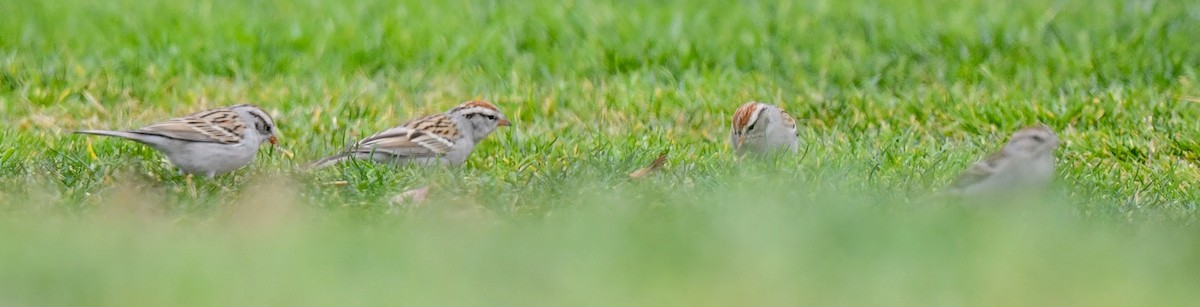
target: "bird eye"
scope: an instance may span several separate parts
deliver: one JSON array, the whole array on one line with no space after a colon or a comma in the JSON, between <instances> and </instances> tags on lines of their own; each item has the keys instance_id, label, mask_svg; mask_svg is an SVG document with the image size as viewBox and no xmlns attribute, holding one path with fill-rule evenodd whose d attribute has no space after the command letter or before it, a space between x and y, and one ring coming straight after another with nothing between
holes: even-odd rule
<instances>
[{"instance_id":1,"label":"bird eye","mask_svg":"<svg viewBox=\"0 0 1200 307\"><path fill-rule=\"evenodd\" d=\"M496 116L492 115L484 115L486 119L491 120L495 120L496 118Z\"/></svg>"},{"instance_id":2,"label":"bird eye","mask_svg":"<svg viewBox=\"0 0 1200 307\"><path fill-rule=\"evenodd\" d=\"M749 125L746 129L747 131L754 130L756 126L756 123Z\"/></svg>"},{"instance_id":3,"label":"bird eye","mask_svg":"<svg viewBox=\"0 0 1200 307\"><path fill-rule=\"evenodd\" d=\"M1035 141L1040 142L1045 142L1044 138L1041 136L1036 136L1036 135L1032 137Z\"/></svg>"}]
</instances>

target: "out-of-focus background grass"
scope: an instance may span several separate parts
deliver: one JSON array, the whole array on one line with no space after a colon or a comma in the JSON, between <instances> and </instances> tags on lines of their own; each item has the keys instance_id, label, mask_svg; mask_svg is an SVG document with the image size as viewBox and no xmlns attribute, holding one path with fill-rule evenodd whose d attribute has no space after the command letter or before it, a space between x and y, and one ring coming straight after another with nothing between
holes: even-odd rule
<instances>
[{"instance_id":1,"label":"out-of-focus background grass","mask_svg":"<svg viewBox=\"0 0 1200 307\"><path fill-rule=\"evenodd\" d=\"M375 305L400 303L438 305L1185 305L1200 299L1200 233L1196 227L1200 102L1196 71L1200 60L1200 4L1189 1L691 1L105 1L0 1L0 191L0 305ZM130 128L193 111L238 103L255 103L273 112L284 135L282 147L264 150L249 168L211 180L182 177L154 151L131 142L71 135L79 128ZM463 169L424 169L351 164L316 172L298 171L300 166L375 131L476 98L494 101L515 124L484 141ZM921 201L982 155L997 148L1010 131L1039 121L1055 128L1063 139L1056 196L1044 202L984 208L931 204ZM800 121L803 153L770 161L736 161L725 143L732 110L749 99L780 104ZM665 151L671 160L659 174L631 182L625 175ZM393 194L432 185L428 201L391 203Z\"/></svg>"}]
</instances>

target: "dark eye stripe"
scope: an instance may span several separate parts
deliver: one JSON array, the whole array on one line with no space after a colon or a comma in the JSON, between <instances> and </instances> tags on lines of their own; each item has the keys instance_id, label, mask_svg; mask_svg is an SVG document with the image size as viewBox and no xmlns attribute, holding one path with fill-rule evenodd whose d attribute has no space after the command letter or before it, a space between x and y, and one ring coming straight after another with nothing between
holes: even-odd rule
<instances>
[{"instance_id":1,"label":"dark eye stripe","mask_svg":"<svg viewBox=\"0 0 1200 307\"><path fill-rule=\"evenodd\" d=\"M266 119L265 119L259 115L253 112L249 112L249 114L255 118L257 122L256 126L260 131L271 132L271 126L267 124L267 123Z\"/></svg>"}]
</instances>

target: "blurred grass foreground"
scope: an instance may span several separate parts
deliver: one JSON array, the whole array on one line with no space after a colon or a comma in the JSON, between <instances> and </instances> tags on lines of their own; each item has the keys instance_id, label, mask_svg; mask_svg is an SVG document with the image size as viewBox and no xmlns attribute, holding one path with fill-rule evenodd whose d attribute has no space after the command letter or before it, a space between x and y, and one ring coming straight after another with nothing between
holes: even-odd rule
<instances>
[{"instance_id":1,"label":"blurred grass foreground","mask_svg":"<svg viewBox=\"0 0 1200 307\"><path fill-rule=\"evenodd\" d=\"M2 0L0 9L0 306L270 306L415 305L604 306L883 305L1188 306L1200 300L1200 233L1196 221L1200 129L1196 67L1200 67L1200 4L1194 1L1099 0L1025 1L944 0L764 1L472 1ZM283 146L263 150L251 167L210 180L183 177L155 151L131 142L71 135L76 128L128 129L200 109L250 102L270 110L282 130ZM481 144L462 169L420 169L353 163L311 173L299 167L375 131L476 98L493 101L514 122ZM924 201L971 163L1000 146L1011 131L1037 121L1055 128L1063 140L1054 197L991 206ZM736 159L725 142L732 110L749 99L779 104L797 118L803 144L800 154L761 161ZM669 159L661 170L634 181L627 175L665 151ZM428 200L394 201L395 194L429 186Z\"/></svg>"}]
</instances>

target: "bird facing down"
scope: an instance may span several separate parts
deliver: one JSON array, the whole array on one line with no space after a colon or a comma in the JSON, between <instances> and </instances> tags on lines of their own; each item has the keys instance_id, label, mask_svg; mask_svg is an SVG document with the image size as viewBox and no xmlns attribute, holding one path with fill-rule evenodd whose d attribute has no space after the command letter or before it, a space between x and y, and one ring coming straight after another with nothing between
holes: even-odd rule
<instances>
[{"instance_id":1,"label":"bird facing down","mask_svg":"<svg viewBox=\"0 0 1200 307\"><path fill-rule=\"evenodd\" d=\"M364 139L343 152L311 163L310 168L321 168L352 159L367 160L380 163L459 166L464 163L475 146L500 126L509 126L510 122L505 117L494 105L485 101L467 101L441 114L436 114L412 120Z\"/></svg>"},{"instance_id":2,"label":"bird facing down","mask_svg":"<svg viewBox=\"0 0 1200 307\"><path fill-rule=\"evenodd\" d=\"M798 147L798 138L796 121L784 111L776 106L752 101L741 105L734 114L732 122L730 141L736 153L742 155L748 153L761 155L779 152L797 153Z\"/></svg>"},{"instance_id":3,"label":"bird facing down","mask_svg":"<svg viewBox=\"0 0 1200 307\"><path fill-rule=\"evenodd\" d=\"M80 130L75 133L117 137L131 140L147 145L164 154L170 162L184 173L213 177L239 169L252 162L262 142L277 143L275 122L267 112L257 106L246 104L227 107L202 111L156 123L135 130Z\"/></svg>"},{"instance_id":4,"label":"bird facing down","mask_svg":"<svg viewBox=\"0 0 1200 307\"><path fill-rule=\"evenodd\" d=\"M1059 138L1049 126L1037 125L1018 130L1001 150L974 164L952 182L946 193L953 195L978 199L995 198L1003 198L1036 196L1043 192L1053 181L1055 174L1055 152L1059 144Z\"/></svg>"}]
</instances>

